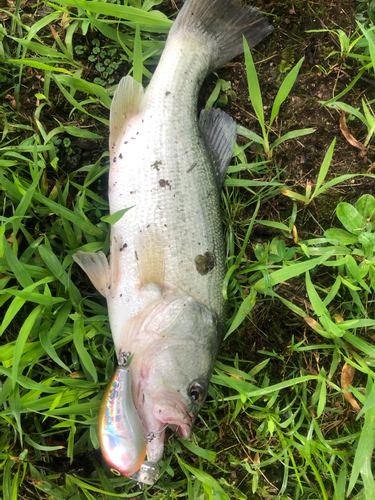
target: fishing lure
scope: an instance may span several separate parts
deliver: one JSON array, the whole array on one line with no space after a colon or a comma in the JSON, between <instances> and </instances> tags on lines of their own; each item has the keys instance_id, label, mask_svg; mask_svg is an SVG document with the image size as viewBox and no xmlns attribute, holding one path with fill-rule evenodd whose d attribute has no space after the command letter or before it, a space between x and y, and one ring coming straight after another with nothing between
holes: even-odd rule
<instances>
[{"instance_id":1,"label":"fishing lure","mask_svg":"<svg viewBox=\"0 0 375 500\"><path fill-rule=\"evenodd\" d=\"M151 439L146 434L137 410L134 404L131 387L131 380L129 366L130 353L121 353L119 357L119 364L106 389L100 408L98 420L98 435L103 457L114 473L121 474L152 485L158 476L159 467L152 462L144 462L147 442Z\"/></svg>"}]
</instances>

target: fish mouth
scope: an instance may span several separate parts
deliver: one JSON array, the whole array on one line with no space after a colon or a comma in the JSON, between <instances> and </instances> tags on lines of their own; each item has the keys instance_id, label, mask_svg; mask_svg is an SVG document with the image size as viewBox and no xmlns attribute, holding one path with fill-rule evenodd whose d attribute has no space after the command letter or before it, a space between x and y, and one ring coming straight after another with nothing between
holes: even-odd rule
<instances>
[{"instance_id":1,"label":"fish mouth","mask_svg":"<svg viewBox=\"0 0 375 500\"><path fill-rule=\"evenodd\" d=\"M147 459L154 462L158 462L162 458L164 450L164 440L166 427L169 427L186 440L190 438L194 419L194 415L188 412L186 407L186 403L180 394L170 391L156 394L149 402L149 404L143 405L142 409L140 413L143 418L147 435Z\"/></svg>"},{"instance_id":2,"label":"fish mouth","mask_svg":"<svg viewBox=\"0 0 375 500\"><path fill-rule=\"evenodd\" d=\"M174 430L184 439L189 439L191 434L194 417L194 415L189 413L186 408L186 404L182 397L174 395L169 397L164 394L161 404L159 401L154 403L152 407L152 412L155 419L156 419L166 427L168 426Z\"/></svg>"}]
</instances>

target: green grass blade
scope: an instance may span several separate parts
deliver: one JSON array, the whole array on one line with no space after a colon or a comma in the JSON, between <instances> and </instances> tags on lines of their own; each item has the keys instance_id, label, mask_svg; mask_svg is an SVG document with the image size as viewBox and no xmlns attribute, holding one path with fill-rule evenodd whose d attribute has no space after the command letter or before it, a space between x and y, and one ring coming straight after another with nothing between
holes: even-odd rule
<instances>
[{"instance_id":1,"label":"green grass blade","mask_svg":"<svg viewBox=\"0 0 375 500\"><path fill-rule=\"evenodd\" d=\"M89 378L95 383L98 381L97 372L92 360L92 359L86 350L84 346L84 335L85 337L84 326L82 320L77 319L74 321L73 332L73 340L79 356L82 363L82 366L86 372Z\"/></svg>"},{"instance_id":2,"label":"green grass blade","mask_svg":"<svg viewBox=\"0 0 375 500\"><path fill-rule=\"evenodd\" d=\"M296 80L301 66L304 60L303 56L298 62L294 68L290 71L283 81L277 94L273 104L270 121L270 128L276 117L279 113L280 108L282 104L288 96Z\"/></svg>"},{"instance_id":3,"label":"green grass blade","mask_svg":"<svg viewBox=\"0 0 375 500\"><path fill-rule=\"evenodd\" d=\"M19 261L11 249L9 244L4 235L3 237L3 241L5 257L8 264L10 268L14 274L17 280L21 285L21 286L25 288L31 285L33 285L33 281L22 263L19 262Z\"/></svg>"},{"instance_id":4,"label":"green grass blade","mask_svg":"<svg viewBox=\"0 0 375 500\"><path fill-rule=\"evenodd\" d=\"M304 129L300 129L289 132L280 137L280 138L276 139L272 145L273 148L275 148L282 143L288 140L300 137L311 134L315 132L315 129L311 128L308 128Z\"/></svg>"},{"instance_id":5,"label":"green grass blade","mask_svg":"<svg viewBox=\"0 0 375 500\"><path fill-rule=\"evenodd\" d=\"M250 50L247 42L244 36L244 49L246 69L248 85L250 99L259 122L262 129L263 135L264 139L266 135L263 105L259 82L256 70Z\"/></svg>"},{"instance_id":6,"label":"green grass blade","mask_svg":"<svg viewBox=\"0 0 375 500\"><path fill-rule=\"evenodd\" d=\"M14 351L14 355L12 371L12 387L14 391L17 382L19 366L20 362L23 352L24 346L31 331L37 319L40 315L43 309L42 305L39 305L30 313L24 322L17 337Z\"/></svg>"},{"instance_id":7,"label":"green grass blade","mask_svg":"<svg viewBox=\"0 0 375 500\"><path fill-rule=\"evenodd\" d=\"M359 475L361 472L363 480L366 480L366 486L372 488L373 483L369 481L369 471L372 476L371 467L371 459L375 444L375 406L366 412L364 425L358 442L347 492L348 497L350 495L357 481Z\"/></svg>"},{"instance_id":8,"label":"green grass blade","mask_svg":"<svg viewBox=\"0 0 375 500\"><path fill-rule=\"evenodd\" d=\"M78 0L59 0L59 4L74 7L78 7L89 12L93 12L106 16L112 16L116 18L123 19L133 22L147 24L150 28L153 26L164 26L169 27L174 23L165 16L159 12L155 11L147 12L141 9L114 4L94 2Z\"/></svg>"},{"instance_id":9,"label":"green grass blade","mask_svg":"<svg viewBox=\"0 0 375 500\"><path fill-rule=\"evenodd\" d=\"M282 282L300 275L311 269L321 264L331 257L334 251L330 250L325 254L320 257L312 259L308 261L298 263L292 266L275 271L270 274L271 286L274 286ZM254 287L258 291L262 293L266 290L265 282L264 278L255 283Z\"/></svg>"},{"instance_id":10,"label":"green grass blade","mask_svg":"<svg viewBox=\"0 0 375 500\"><path fill-rule=\"evenodd\" d=\"M320 169L319 172L318 178L314 192L310 198L310 201L319 194L320 194L326 190L325 186L321 191L320 189L326 177L331 162L336 141L336 138L334 138L324 158Z\"/></svg>"}]
</instances>

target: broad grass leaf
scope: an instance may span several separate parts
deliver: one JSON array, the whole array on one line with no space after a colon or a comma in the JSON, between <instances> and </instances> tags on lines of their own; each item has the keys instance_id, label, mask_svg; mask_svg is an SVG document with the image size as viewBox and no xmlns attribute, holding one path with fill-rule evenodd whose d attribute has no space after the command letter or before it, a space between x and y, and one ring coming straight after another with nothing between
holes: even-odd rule
<instances>
[{"instance_id":1,"label":"broad grass leaf","mask_svg":"<svg viewBox=\"0 0 375 500\"><path fill-rule=\"evenodd\" d=\"M319 316L320 321L325 329L330 332L334 335L339 337L343 334L336 324L334 324L326 307L316 291L311 281L310 274L308 270L306 273L306 288L310 301L315 313Z\"/></svg>"},{"instance_id":2,"label":"broad grass leaf","mask_svg":"<svg viewBox=\"0 0 375 500\"><path fill-rule=\"evenodd\" d=\"M26 300L25 298L18 297L14 297L14 298L9 306L8 306L3 319L0 326L0 336L1 336L10 324L19 311L23 306L25 304Z\"/></svg>"},{"instance_id":3,"label":"broad grass leaf","mask_svg":"<svg viewBox=\"0 0 375 500\"><path fill-rule=\"evenodd\" d=\"M27 65L28 66L38 69L46 71L55 71L60 73L64 73L73 76L73 73L64 68L48 65L44 63L36 61L35 58L28 58L24 59L9 59L8 62L15 64Z\"/></svg>"},{"instance_id":4,"label":"broad grass leaf","mask_svg":"<svg viewBox=\"0 0 375 500\"><path fill-rule=\"evenodd\" d=\"M11 469L13 464L13 460L9 457L6 458L5 463L3 477L3 499L11 499L12 497L12 474Z\"/></svg>"},{"instance_id":5,"label":"broad grass leaf","mask_svg":"<svg viewBox=\"0 0 375 500\"><path fill-rule=\"evenodd\" d=\"M302 57L295 66L288 74L284 79L280 87L273 104L269 126L271 126L279 112L281 104L285 101L289 94L295 82L299 72L301 66L304 60L304 57Z\"/></svg>"},{"instance_id":6,"label":"broad grass leaf","mask_svg":"<svg viewBox=\"0 0 375 500\"><path fill-rule=\"evenodd\" d=\"M85 11L101 14L107 17L112 16L116 18L123 19L133 22L147 24L150 31L152 31L152 26L163 26L170 27L174 23L164 15L157 11L147 12L144 10L133 7L129 7L115 4L101 3L79 0L59 0L59 4L74 7L79 7Z\"/></svg>"},{"instance_id":7,"label":"broad grass leaf","mask_svg":"<svg viewBox=\"0 0 375 500\"><path fill-rule=\"evenodd\" d=\"M60 80L61 75L56 75L52 74L51 77L55 82L66 99L74 108L76 108L83 113L91 117L109 127L109 120L105 118L100 117L90 114L83 106L83 102L82 105L71 95L69 91L64 88L63 82L65 83L65 80L61 81ZM108 96L109 101L106 103L109 110L111 101ZM73 80L72 85L74 89L74 82Z\"/></svg>"},{"instance_id":8,"label":"broad grass leaf","mask_svg":"<svg viewBox=\"0 0 375 500\"><path fill-rule=\"evenodd\" d=\"M247 42L245 37L243 37L244 45L244 50L246 69L248 86L249 94L251 101L253 107L258 119L263 132L263 138L266 135L265 126L263 105L261 93L258 79L256 70L250 50Z\"/></svg>"},{"instance_id":9,"label":"broad grass leaf","mask_svg":"<svg viewBox=\"0 0 375 500\"><path fill-rule=\"evenodd\" d=\"M257 134L252 131L249 130L242 126L238 125L237 124L236 132L237 130L237 134L245 137L259 144L263 144L264 140L264 139Z\"/></svg>"},{"instance_id":10,"label":"broad grass leaf","mask_svg":"<svg viewBox=\"0 0 375 500\"><path fill-rule=\"evenodd\" d=\"M112 225L116 224L123 216L126 212L130 210L134 206L123 209L122 209L110 215L101 217L101 219L100 220L109 224Z\"/></svg>"},{"instance_id":11,"label":"broad grass leaf","mask_svg":"<svg viewBox=\"0 0 375 500\"><path fill-rule=\"evenodd\" d=\"M336 141L335 137L331 144L326 153L319 171L319 173L315 189L310 199L311 200L318 195L322 193L326 190L326 186L321 187L326 177L332 158Z\"/></svg>"},{"instance_id":12,"label":"broad grass leaf","mask_svg":"<svg viewBox=\"0 0 375 500\"><path fill-rule=\"evenodd\" d=\"M140 32L139 24L137 24L136 29L134 41L134 45L133 68L133 74L134 80L141 84L142 84L143 70L142 48Z\"/></svg>"},{"instance_id":13,"label":"broad grass leaf","mask_svg":"<svg viewBox=\"0 0 375 500\"><path fill-rule=\"evenodd\" d=\"M56 387L51 387L46 383L42 384L22 375L18 375L16 382L21 386L31 391L38 391L41 393L45 392L54 394L60 391L60 389ZM12 379L12 369L8 368L0 367L0 374L6 376L10 379ZM45 381L51 383L52 379Z\"/></svg>"},{"instance_id":14,"label":"broad grass leaf","mask_svg":"<svg viewBox=\"0 0 375 500\"><path fill-rule=\"evenodd\" d=\"M40 203L50 208L54 212L58 215L64 217L71 222L88 234L94 236L99 239L105 239L105 232L100 229L94 225L89 221L83 218L83 216L78 215L74 212L63 206L45 197L38 193L34 193L34 198Z\"/></svg>"},{"instance_id":15,"label":"broad grass leaf","mask_svg":"<svg viewBox=\"0 0 375 500\"><path fill-rule=\"evenodd\" d=\"M282 282L300 275L313 268L321 264L331 257L334 252L333 250L329 249L326 254L319 257L295 264L295 265L286 267L273 272L270 275L270 285L274 286ZM258 291L263 293L265 289L265 282L264 278L255 283L254 287Z\"/></svg>"},{"instance_id":16,"label":"broad grass leaf","mask_svg":"<svg viewBox=\"0 0 375 500\"><path fill-rule=\"evenodd\" d=\"M21 419L21 406L19 390L18 384L14 382L14 378L12 378L12 383L13 387L10 393L8 401L9 401L10 412L8 413L16 420L17 428L19 433L19 437L22 447L23 443L23 433Z\"/></svg>"},{"instance_id":17,"label":"broad grass leaf","mask_svg":"<svg viewBox=\"0 0 375 500\"><path fill-rule=\"evenodd\" d=\"M276 222L277 221L260 220L256 220L257 223L268 227L272 227L276 229L279 229L288 233L290 232L289 229L289 227L282 223Z\"/></svg>"},{"instance_id":18,"label":"broad grass leaf","mask_svg":"<svg viewBox=\"0 0 375 500\"><path fill-rule=\"evenodd\" d=\"M100 135L89 131L84 129L69 125L70 126L65 126L63 127L65 132L75 137L82 138L96 139L100 139L104 138Z\"/></svg>"},{"instance_id":19,"label":"broad grass leaf","mask_svg":"<svg viewBox=\"0 0 375 500\"><path fill-rule=\"evenodd\" d=\"M370 289L361 277L359 269L355 260L351 255L349 255L345 258L347 259L346 266L348 270L351 275L367 292L371 293Z\"/></svg>"},{"instance_id":20,"label":"broad grass leaf","mask_svg":"<svg viewBox=\"0 0 375 500\"><path fill-rule=\"evenodd\" d=\"M351 233L342 229L338 228L332 228L327 230L324 234L327 239L336 241L344 245L349 245L358 243L358 236L354 235Z\"/></svg>"},{"instance_id":21,"label":"broad grass leaf","mask_svg":"<svg viewBox=\"0 0 375 500\"><path fill-rule=\"evenodd\" d=\"M216 480L210 475L204 471L193 467L188 464L178 455L176 455L179 463L182 468L185 468L192 474L200 481L205 485L209 487L214 492L218 494L220 500L230 500L229 496L227 495Z\"/></svg>"},{"instance_id":22,"label":"broad grass leaf","mask_svg":"<svg viewBox=\"0 0 375 500\"><path fill-rule=\"evenodd\" d=\"M345 331L345 332L342 338L347 342L356 348L361 352L373 358L375 358L375 347L364 340L348 331ZM340 323L338 326L342 328L343 323Z\"/></svg>"},{"instance_id":23,"label":"broad grass leaf","mask_svg":"<svg viewBox=\"0 0 375 500\"><path fill-rule=\"evenodd\" d=\"M47 446L41 445L32 440L28 435L25 435L25 441L31 446L35 449L42 451L48 452L51 451L55 451L60 450L66 448L63 446Z\"/></svg>"},{"instance_id":24,"label":"broad grass leaf","mask_svg":"<svg viewBox=\"0 0 375 500\"><path fill-rule=\"evenodd\" d=\"M3 242L5 257L8 265L9 265L17 280L21 285L21 286L25 288L29 286L34 284L33 281L22 263L20 263L18 259L11 249L9 244L4 235L3 238Z\"/></svg>"},{"instance_id":25,"label":"broad grass leaf","mask_svg":"<svg viewBox=\"0 0 375 500\"><path fill-rule=\"evenodd\" d=\"M23 353L23 349L29 335L37 319L40 315L43 309L42 305L39 305L30 313L24 322L17 337L14 350L14 355L12 371L12 387L14 391L17 382L19 366L21 358Z\"/></svg>"},{"instance_id":26,"label":"broad grass leaf","mask_svg":"<svg viewBox=\"0 0 375 500\"><path fill-rule=\"evenodd\" d=\"M277 182L271 182L273 181L268 182L252 180L242 179L225 178L223 185L229 187L252 187L273 186L282 186L282 184Z\"/></svg>"},{"instance_id":27,"label":"broad grass leaf","mask_svg":"<svg viewBox=\"0 0 375 500\"><path fill-rule=\"evenodd\" d=\"M62 488L46 478L46 476L42 474L30 463L29 465L32 479L36 487L47 495L54 500L66 500L66 491Z\"/></svg>"},{"instance_id":28,"label":"broad grass leaf","mask_svg":"<svg viewBox=\"0 0 375 500\"><path fill-rule=\"evenodd\" d=\"M180 438L180 442L190 451L196 455L209 461L213 463L215 462L216 457L216 453L212 451L204 449L191 442Z\"/></svg>"},{"instance_id":29,"label":"broad grass leaf","mask_svg":"<svg viewBox=\"0 0 375 500\"><path fill-rule=\"evenodd\" d=\"M78 306L82 299L82 297L77 287L71 280L69 276L65 271L63 267L58 259L51 249L46 245L39 245L39 253L46 265L56 277L69 291L72 301L76 307ZM59 300L60 301L66 300L64 297ZM56 298L53 300L57 300Z\"/></svg>"},{"instance_id":30,"label":"broad grass leaf","mask_svg":"<svg viewBox=\"0 0 375 500\"><path fill-rule=\"evenodd\" d=\"M340 288L342 281L341 283L340 277L337 277L334 283L331 288L331 289L326 297L323 301L324 306L327 307L332 301L336 296Z\"/></svg>"},{"instance_id":31,"label":"broad grass leaf","mask_svg":"<svg viewBox=\"0 0 375 500\"><path fill-rule=\"evenodd\" d=\"M42 56L46 56L46 60L55 58L60 59L60 63L63 62L70 62L66 58L65 54L60 53L52 47L35 42L25 39L17 38L12 36L8 36L13 40L27 49L33 52ZM61 61L62 58L66 61Z\"/></svg>"},{"instance_id":32,"label":"broad grass leaf","mask_svg":"<svg viewBox=\"0 0 375 500\"><path fill-rule=\"evenodd\" d=\"M351 115L355 116L360 120L366 125L367 125L366 120L364 116L359 110L359 109L353 107L343 102L335 102L327 106L333 109L341 110Z\"/></svg>"},{"instance_id":33,"label":"broad grass leaf","mask_svg":"<svg viewBox=\"0 0 375 500\"><path fill-rule=\"evenodd\" d=\"M21 298L27 301L39 304L45 306L53 306L61 302L67 301L66 299L61 297L54 297L38 293L29 292L25 290L8 289L8 292L13 295Z\"/></svg>"},{"instance_id":34,"label":"broad grass leaf","mask_svg":"<svg viewBox=\"0 0 375 500\"><path fill-rule=\"evenodd\" d=\"M366 394L366 399L364 405L358 414L357 419L358 419L370 409L375 407L375 385L373 382L372 384L368 391L368 394Z\"/></svg>"},{"instance_id":35,"label":"broad grass leaf","mask_svg":"<svg viewBox=\"0 0 375 500\"><path fill-rule=\"evenodd\" d=\"M372 489L373 482L373 478L371 470L371 465L372 455L375 444L375 407L371 407L365 414L365 420L360 437L359 438L354 460L347 492L347 496L350 495L357 481L360 472L363 480L368 484L365 487ZM369 477L370 473L372 477L372 482ZM373 494L368 497L371 498Z\"/></svg>"},{"instance_id":36,"label":"broad grass leaf","mask_svg":"<svg viewBox=\"0 0 375 500\"><path fill-rule=\"evenodd\" d=\"M84 346L84 339L85 333L84 328L83 321L75 319L73 327L73 340L83 367L89 378L95 383L98 381L97 372L91 357L88 353Z\"/></svg>"},{"instance_id":37,"label":"broad grass leaf","mask_svg":"<svg viewBox=\"0 0 375 500\"><path fill-rule=\"evenodd\" d=\"M345 202L340 202L337 207L336 212L338 218L345 228L347 230L351 233L357 235L362 231L365 226L366 222L354 206L349 203Z\"/></svg>"},{"instance_id":38,"label":"broad grass leaf","mask_svg":"<svg viewBox=\"0 0 375 500\"><path fill-rule=\"evenodd\" d=\"M68 86L79 91L94 95L99 98L103 105L109 109L111 104L111 100L108 94L104 88L99 85L93 83L77 77L72 75L70 76L61 75L53 79L61 84Z\"/></svg>"},{"instance_id":39,"label":"broad grass leaf","mask_svg":"<svg viewBox=\"0 0 375 500\"><path fill-rule=\"evenodd\" d=\"M249 295L244 299L226 335L225 334L225 339L234 331L238 328L243 321L249 314L254 306L256 301L257 292L254 287L251 287Z\"/></svg>"},{"instance_id":40,"label":"broad grass leaf","mask_svg":"<svg viewBox=\"0 0 375 500\"><path fill-rule=\"evenodd\" d=\"M372 38L369 33L371 31L368 29L366 29L364 25L358 21L356 21L359 28L362 32L368 43L368 47L371 59L371 60L373 71L375 71L375 51L374 42Z\"/></svg>"},{"instance_id":41,"label":"broad grass leaf","mask_svg":"<svg viewBox=\"0 0 375 500\"><path fill-rule=\"evenodd\" d=\"M317 411L317 418L319 418L322 414L324 410L326 403L326 392L327 392L326 388L326 384L325 377L326 379L324 368L322 368L319 374L322 379L319 397Z\"/></svg>"},{"instance_id":42,"label":"broad grass leaf","mask_svg":"<svg viewBox=\"0 0 375 500\"><path fill-rule=\"evenodd\" d=\"M66 365L59 357L53 345L52 344L50 337L50 332L45 330L42 330L39 335L40 341L43 348L48 356L66 371L70 372L70 370Z\"/></svg>"},{"instance_id":43,"label":"broad grass leaf","mask_svg":"<svg viewBox=\"0 0 375 500\"><path fill-rule=\"evenodd\" d=\"M356 203L355 207L362 217L366 219L371 217L375 211L375 197L369 194L364 194L366 195L361 196Z\"/></svg>"},{"instance_id":44,"label":"broad grass leaf","mask_svg":"<svg viewBox=\"0 0 375 500\"><path fill-rule=\"evenodd\" d=\"M288 140L300 137L311 134L315 132L315 129L311 128L307 128L305 129L300 129L288 132L279 138L275 140L272 146L274 148L275 148L282 143Z\"/></svg>"}]
</instances>

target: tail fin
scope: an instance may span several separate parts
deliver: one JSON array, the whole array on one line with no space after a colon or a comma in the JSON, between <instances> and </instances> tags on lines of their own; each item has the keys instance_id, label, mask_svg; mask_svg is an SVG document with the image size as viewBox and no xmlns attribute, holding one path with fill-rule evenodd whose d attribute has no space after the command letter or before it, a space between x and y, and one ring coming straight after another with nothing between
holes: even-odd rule
<instances>
[{"instance_id":1,"label":"tail fin","mask_svg":"<svg viewBox=\"0 0 375 500\"><path fill-rule=\"evenodd\" d=\"M213 53L211 66L212 70L221 66L243 52L243 34L251 48L272 32L273 28L257 9L245 5L239 0L187 0L180 12L171 30L170 35L182 31L203 34L212 41Z\"/></svg>"}]
</instances>

